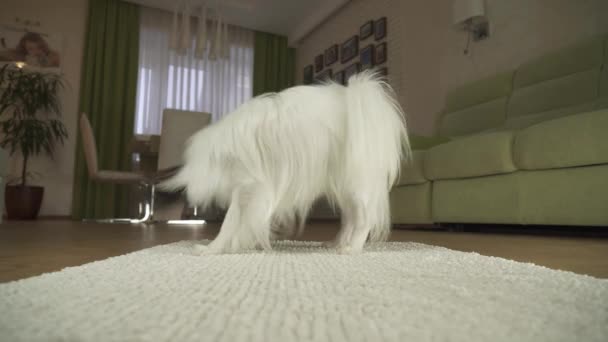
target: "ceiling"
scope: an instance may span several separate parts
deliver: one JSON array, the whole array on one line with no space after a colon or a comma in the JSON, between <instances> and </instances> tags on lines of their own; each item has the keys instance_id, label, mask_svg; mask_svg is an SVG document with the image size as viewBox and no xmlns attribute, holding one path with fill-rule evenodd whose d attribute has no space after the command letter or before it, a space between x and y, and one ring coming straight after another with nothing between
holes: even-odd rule
<instances>
[{"instance_id":1,"label":"ceiling","mask_svg":"<svg viewBox=\"0 0 608 342\"><path fill-rule=\"evenodd\" d=\"M337 10L351 0L218 0L212 1L188 0L192 5L201 4L205 2L212 4L219 3L226 21L231 24L251 29L287 36L290 44L294 46L311 31ZM127 1L147 6L173 11L181 0L127 0Z\"/></svg>"}]
</instances>

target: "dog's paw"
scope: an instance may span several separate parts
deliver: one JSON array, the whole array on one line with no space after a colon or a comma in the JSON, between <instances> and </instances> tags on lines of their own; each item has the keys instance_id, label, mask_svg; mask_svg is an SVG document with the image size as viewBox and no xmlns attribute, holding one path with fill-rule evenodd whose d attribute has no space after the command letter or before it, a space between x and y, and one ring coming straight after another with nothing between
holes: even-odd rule
<instances>
[{"instance_id":1,"label":"dog's paw","mask_svg":"<svg viewBox=\"0 0 608 342\"><path fill-rule=\"evenodd\" d=\"M193 246L192 250L194 255L200 255L204 253L208 248L208 246L200 244L197 244Z\"/></svg>"},{"instance_id":2,"label":"dog's paw","mask_svg":"<svg viewBox=\"0 0 608 342\"><path fill-rule=\"evenodd\" d=\"M207 245L195 245L194 248L194 254L197 255L210 255L221 254L222 252L216 248L212 248Z\"/></svg>"},{"instance_id":3,"label":"dog's paw","mask_svg":"<svg viewBox=\"0 0 608 342\"><path fill-rule=\"evenodd\" d=\"M328 241L322 242L322 245L324 248L333 249L338 247L338 242L334 240L332 240Z\"/></svg>"}]
</instances>

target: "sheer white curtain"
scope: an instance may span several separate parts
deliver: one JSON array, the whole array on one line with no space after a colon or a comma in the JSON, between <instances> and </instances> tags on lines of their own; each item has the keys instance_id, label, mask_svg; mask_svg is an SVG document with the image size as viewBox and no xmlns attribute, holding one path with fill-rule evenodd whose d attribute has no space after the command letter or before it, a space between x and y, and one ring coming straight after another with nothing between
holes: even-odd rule
<instances>
[{"instance_id":1,"label":"sheer white curtain","mask_svg":"<svg viewBox=\"0 0 608 342\"><path fill-rule=\"evenodd\" d=\"M207 112L211 113L213 122L225 115L252 96L253 52L253 40L254 35L252 31L228 25L228 42L230 50L230 58L209 60L207 52L202 59L194 57L194 48L188 49L187 53L181 54L169 49L169 38L171 34L172 14L165 11L142 7L140 21L139 69L135 123L135 134L160 134L163 109L167 108ZM196 37L192 36L193 47Z\"/></svg>"}]
</instances>

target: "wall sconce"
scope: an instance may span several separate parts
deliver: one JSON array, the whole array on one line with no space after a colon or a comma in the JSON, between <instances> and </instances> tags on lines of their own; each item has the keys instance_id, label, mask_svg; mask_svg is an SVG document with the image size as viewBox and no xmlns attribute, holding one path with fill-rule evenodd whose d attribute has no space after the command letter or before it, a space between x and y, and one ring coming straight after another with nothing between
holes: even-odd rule
<instances>
[{"instance_id":1,"label":"wall sconce","mask_svg":"<svg viewBox=\"0 0 608 342\"><path fill-rule=\"evenodd\" d=\"M484 0L453 0L453 23L456 28L468 32L469 38L472 37L474 42L475 41L483 40L489 36L489 24L485 12L485 5ZM468 47L465 51L465 55L468 51Z\"/></svg>"}]
</instances>

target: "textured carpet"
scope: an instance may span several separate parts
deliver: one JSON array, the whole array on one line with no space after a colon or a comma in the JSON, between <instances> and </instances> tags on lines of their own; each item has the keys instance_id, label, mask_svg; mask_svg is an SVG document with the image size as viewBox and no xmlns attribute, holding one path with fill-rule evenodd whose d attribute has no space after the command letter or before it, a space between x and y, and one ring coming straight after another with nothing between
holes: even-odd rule
<instances>
[{"instance_id":1,"label":"textured carpet","mask_svg":"<svg viewBox=\"0 0 608 342\"><path fill-rule=\"evenodd\" d=\"M369 247L361 255L340 255L313 242L285 242L276 244L272 253L254 251L244 254L200 256L193 255L193 242L185 241L157 247L32 278L0 285L0 340L5 341L447 341L608 341L608 281L508 260L413 243L387 243Z\"/></svg>"}]
</instances>

